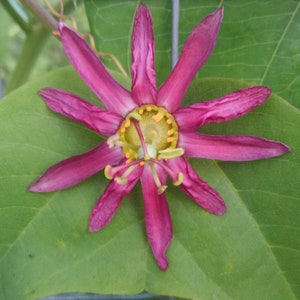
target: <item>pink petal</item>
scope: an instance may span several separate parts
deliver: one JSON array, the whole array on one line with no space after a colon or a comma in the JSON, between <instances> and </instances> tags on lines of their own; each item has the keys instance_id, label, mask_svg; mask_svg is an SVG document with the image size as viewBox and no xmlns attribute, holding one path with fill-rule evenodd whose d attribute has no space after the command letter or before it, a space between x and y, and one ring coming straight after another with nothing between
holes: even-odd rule
<instances>
[{"instance_id":1,"label":"pink petal","mask_svg":"<svg viewBox=\"0 0 300 300\"><path fill-rule=\"evenodd\" d=\"M132 79L132 98L140 105L144 104L155 103L156 97L156 76L154 64L154 40L152 26L152 20L150 11L144 4L140 4L136 13L132 36L132 65L131 69Z\"/></svg>"},{"instance_id":2,"label":"pink petal","mask_svg":"<svg viewBox=\"0 0 300 300\"><path fill-rule=\"evenodd\" d=\"M180 108L173 114L181 130L189 130L196 129L203 125L215 122L223 122L237 118L246 114L253 109L265 102L271 93L271 89L261 86L253 87L242 89L220 98L210 101L198 103L187 107Z\"/></svg>"},{"instance_id":3,"label":"pink petal","mask_svg":"<svg viewBox=\"0 0 300 300\"><path fill-rule=\"evenodd\" d=\"M71 119L84 124L90 128L104 135L111 135L115 133L118 129L123 118L119 115L113 112L102 109L87 102L75 95L66 91L49 88L45 88L40 91L40 95L46 103L50 109L67 117Z\"/></svg>"},{"instance_id":4,"label":"pink petal","mask_svg":"<svg viewBox=\"0 0 300 300\"><path fill-rule=\"evenodd\" d=\"M173 171L178 173L182 171L184 178L182 183L179 187L200 206L209 212L218 215L223 215L226 211L226 205L221 196L204 181L200 179L198 175L189 164L182 156L178 158L172 159L166 161L169 166Z\"/></svg>"},{"instance_id":5,"label":"pink petal","mask_svg":"<svg viewBox=\"0 0 300 300\"><path fill-rule=\"evenodd\" d=\"M143 168L138 165L127 177L128 181L126 184L120 185L116 181L112 180L107 187L104 193L100 198L94 207L92 211L90 216L89 231L94 232L99 230L105 226L110 222L121 203L122 199L130 192L135 185L140 176L142 172Z\"/></svg>"},{"instance_id":6,"label":"pink petal","mask_svg":"<svg viewBox=\"0 0 300 300\"><path fill-rule=\"evenodd\" d=\"M50 192L66 188L75 185L91 176L102 169L109 164L116 164L124 157L123 153L119 147L109 148L106 142L103 142L102 144L85 153L66 159L51 167L35 182L28 188L29 191L36 192Z\"/></svg>"},{"instance_id":7,"label":"pink petal","mask_svg":"<svg viewBox=\"0 0 300 300\"><path fill-rule=\"evenodd\" d=\"M90 88L102 101L108 110L118 113L124 116L136 106L131 97L130 92L121 86L108 72L105 67L85 41L74 31L64 24L60 22L59 28L61 39L65 52L75 69L84 81Z\"/></svg>"},{"instance_id":8,"label":"pink petal","mask_svg":"<svg viewBox=\"0 0 300 300\"><path fill-rule=\"evenodd\" d=\"M141 178L142 189L144 198L145 215L146 229L149 242L153 253L158 265L162 270L166 269L168 265L168 261L165 254L170 243L172 238L172 227L170 214L167 201L166 202L165 194L157 194L157 187L154 181L151 170L149 165L145 164L144 171ZM161 171L160 167L156 166L159 178L163 184L166 182L166 177Z\"/></svg>"},{"instance_id":9,"label":"pink petal","mask_svg":"<svg viewBox=\"0 0 300 300\"><path fill-rule=\"evenodd\" d=\"M183 97L190 83L198 71L209 57L216 43L219 29L223 16L223 8L219 8L213 13L209 15L196 27L193 30L185 43L178 61L175 67L168 78L158 92L158 96L157 105L166 107L169 112L174 112L180 105Z\"/></svg>"},{"instance_id":10,"label":"pink petal","mask_svg":"<svg viewBox=\"0 0 300 300\"><path fill-rule=\"evenodd\" d=\"M185 148L184 149L185 156L190 157L197 157L227 161L244 161L255 160L279 156L291 150L287 145L279 142L262 138L249 136L215 136L202 134L194 132L196 133L181 133L180 136L179 147Z\"/></svg>"}]
</instances>

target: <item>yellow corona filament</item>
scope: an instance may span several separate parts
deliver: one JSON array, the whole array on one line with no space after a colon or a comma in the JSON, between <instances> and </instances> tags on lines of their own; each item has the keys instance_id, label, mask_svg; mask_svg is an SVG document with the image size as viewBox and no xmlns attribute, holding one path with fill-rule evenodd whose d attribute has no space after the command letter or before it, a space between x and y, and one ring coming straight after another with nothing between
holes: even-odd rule
<instances>
[{"instance_id":1,"label":"yellow corona filament","mask_svg":"<svg viewBox=\"0 0 300 300\"><path fill-rule=\"evenodd\" d=\"M175 131L173 127L172 129L168 130L167 133L169 136L173 134L174 134Z\"/></svg>"},{"instance_id":2,"label":"yellow corona filament","mask_svg":"<svg viewBox=\"0 0 300 300\"><path fill-rule=\"evenodd\" d=\"M128 118L125 122L124 127L126 128L130 127L131 123L131 122Z\"/></svg>"},{"instance_id":3,"label":"yellow corona filament","mask_svg":"<svg viewBox=\"0 0 300 300\"><path fill-rule=\"evenodd\" d=\"M157 123L161 121L165 115L164 111L160 110L157 114L152 116L152 119Z\"/></svg>"}]
</instances>

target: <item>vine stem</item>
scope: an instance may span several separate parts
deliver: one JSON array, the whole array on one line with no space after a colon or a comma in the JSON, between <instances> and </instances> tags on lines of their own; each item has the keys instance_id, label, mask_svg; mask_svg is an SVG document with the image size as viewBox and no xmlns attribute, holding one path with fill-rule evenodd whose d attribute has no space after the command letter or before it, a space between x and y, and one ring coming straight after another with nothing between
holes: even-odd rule
<instances>
[{"instance_id":1,"label":"vine stem","mask_svg":"<svg viewBox=\"0 0 300 300\"><path fill-rule=\"evenodd\" d=\"M38 3L34 0L20 0L22 4L28 8L37 18L43 25L51 31L53 31L57 30L58 23L54 17Z\"/></svg>"}]
</instances>

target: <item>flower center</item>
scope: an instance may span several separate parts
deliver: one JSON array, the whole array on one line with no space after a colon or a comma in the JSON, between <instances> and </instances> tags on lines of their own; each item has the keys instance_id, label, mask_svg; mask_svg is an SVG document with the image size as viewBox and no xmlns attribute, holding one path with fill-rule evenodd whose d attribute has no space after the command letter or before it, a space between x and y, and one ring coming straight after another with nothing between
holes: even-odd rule
<instances>
[{"instance_id":1,"label":"flower center","mask_svg":"<svg viewBox=\"0 0 300 300\"><path fill-rule=\"evenodd\" d=\"M105 171L106 177L110 179L114 178L119 184L125 184L127 181L127 177L134 168L138 165L142 165L146 163L150 166L154 180L158 188L158 193L162 193L166 187L160 183L159 179L154 166L156 164L163 168L166 173L170 176L175 185L181 184L183 177L182 173L176 174L161 161L181 156L184 152L182 148L176 148L178 139L178 127L172 115L167 112L164 108L153 105L145 105L137 108L126 116L116 134L108 138L107 142L110 147L121 146L127 160L125 164L116 167L106 166ZM116 173L123 171L121 176L115 177Z\"/></svg>"},{"instance_id":2,"label":"flower center","mask_svg":"<svg viewBox=\"0 0 300 300\"><path fill-rule=\"evenodd\" d=\"M122 144L123 151L127 159L131 160L141 158L139 159L149 160L149 158L160 159L166 159L178 156L178 148L176 148L178 137L178 127L172 115L170 114L163 108L152 105L145 105L135 109L134 111L128 114L122 123L117 133ZM168 153L169 157L165 154Z\"/></svg>"}]
</instances>

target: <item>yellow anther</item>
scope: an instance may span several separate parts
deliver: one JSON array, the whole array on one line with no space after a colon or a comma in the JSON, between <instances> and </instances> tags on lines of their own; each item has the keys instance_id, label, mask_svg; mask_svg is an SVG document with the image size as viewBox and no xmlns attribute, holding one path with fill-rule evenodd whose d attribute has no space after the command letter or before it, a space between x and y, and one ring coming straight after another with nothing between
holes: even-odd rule
<instances>
[{"instance_id":1,"label":"yellow anther","mask_svg":"<svg viewBox=\"0 0 300 300\"><path fill-rule=\"evenodd\" d=\"M184 177L183 173L180 172L178 175L178 177L177 181L173 182L173 185L178 186L183 182Z\"/></svg>"},{"instance_id":2,"label":"yellow anther","mask_svg":"<svg viewBox=\"0 0 300 300\"><path fill-rule=\"evenodd\" d=\"M168 149L160 150L158 153L159 160L160 159L170 159L182 156L184 153L184 152L183 148L175 148L173 149Z\"/></svg>"},{"instance_id":3,"label":"yellow anther","mask_svg":"<svg viewBox=\"0 0 300 300\"><path fill-rule=\"evenodd\" d=\"M125 127L121 128L120 132L121 131L123 133L125 133L126 129Z\"/></svg>"},{"instance_id":4,"label":"yellow anther","mask_svg":"<svg viewBox=\"0 0 300 300\"><path fill-rule=\"evenodd\" d=\"M152 107L151 106L147 106L146 109L149 113L152 109Z\"/></svg>"},{"instance_id":5,"label":"yellow anther","mask_svg":"<svg viewBox=\"0 0 300 300\"><path fill-rule=\"evenodd\" d=\"M139 109L138 113L141 115L142 115L144 110L143 109Z\"/></svg>"},{"instance_id":6,"label":"yellow anther","mask_svg":"<svg viewBox=\"0 0 300 300\"><path fill-rule=\"evenodd\" d=\"M119 140L119 136L120 135L116 134L111 136L107 139L107 143L109 147L109 148L113 148L117 143Z\"/></svg>"},{"instance_id":7,"label":"yellow anther","mask_svg":"<svg viewBox=\"0 0 300 300\"><path fill-rule=\"evenodd\" d=\"M128 160L130 157L130 152L126 152L125 155L125 156Z\"/></svg>"},{"instance_id":8,"label":"yellow anther","mask_svg":"<svg viewBox=\"0 0 300 300\"><path fill-rule=\"evenodd\" d=\"M144 161L140 161L139 164L140 166L144 166L145 164L145 162Z\"/></svg>"},{"instance_id":9,"label":"yellow anther","mask_svg":"<svg viewBox=\"0 0 300 300\"><path fill-rule=\"evenodd\" d=\"M107 179L111 180L113 177L112 178L111 174L109 174L112 169L113 168L109 165L107 165L104 170L104 174Z\"/></svg>"},{"instance_id":10,"label":"yellow anther","mask_svg":"<svg viewBox=\"0 0 300 300\"><path fill-rule=\"evenodd\" d=\"M170 119L167 119L166 123L169 125L170 125L174 122Z\"/></svg>"}]
</instances>

